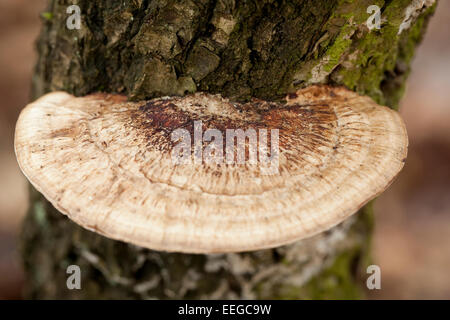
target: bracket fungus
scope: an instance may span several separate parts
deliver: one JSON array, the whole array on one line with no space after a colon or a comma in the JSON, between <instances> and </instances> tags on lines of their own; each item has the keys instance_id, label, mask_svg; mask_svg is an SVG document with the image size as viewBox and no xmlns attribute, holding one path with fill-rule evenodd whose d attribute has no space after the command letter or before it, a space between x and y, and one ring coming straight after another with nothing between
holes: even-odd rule
<instances>
[{"instance_id":1,"label":"bracket fungus","mask_svg":"<svg viewBox=\"0 0 450 320\"><path fill-rule=\"evenodd\" d=\"M246 103L234 103L217 95L198 93L183 97L166 97L140 102L128 102L125 96L106 94L94 94L83 97L75 97L63 92L52 92L29 104L22 112L16 125L15 146L18 163L28 179L56 208L78 224L110 238L157 250L196 253L240 252L275 247L317 234L341 222L387 188L403 166L407 151L407 135L403 121L397 112L342 87L315 85L288 95L285 104L256 100ZM250 157L251 129L268 134L271 129L278 130L277 141L271 140L269 149L276 154L277 170L269 174L261 170L262 161L237 163L228 161L195 161L195 156L206 152L213 142L212 155L217 156L229 151L215 134L206 139L208 129L216 129L225 136L225 131L232 129L244 131L245 159ZM174 163L173 154L178 145L173 139L173 131L181 129L188 133L186 145L193 146L188 155L193 161L186 163ZM266 147L257 148L258 156L270 154ZM258 138L260 145L264 138L261 134Z\"/></svg>"}]
</instances>

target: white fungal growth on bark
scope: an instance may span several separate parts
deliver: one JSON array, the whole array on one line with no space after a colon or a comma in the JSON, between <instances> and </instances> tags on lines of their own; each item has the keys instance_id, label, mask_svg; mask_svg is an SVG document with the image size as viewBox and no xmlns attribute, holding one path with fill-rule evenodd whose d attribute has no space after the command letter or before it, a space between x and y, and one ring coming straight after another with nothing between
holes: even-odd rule
<instances>
[{"instance_id":1,"label":"white fungal growth on bark","mask_svg":"<svg viewBox=\"0 0 450 320\"><path fill-rule=\"evenodd\" d=\"M422 12L433 5L434 4L436 0L413 0L409 6L405 9L405 17L401 24L400 23L398 34L399 35L405 30L409 29L411 25Z\"/></svg>"}]
</instances>

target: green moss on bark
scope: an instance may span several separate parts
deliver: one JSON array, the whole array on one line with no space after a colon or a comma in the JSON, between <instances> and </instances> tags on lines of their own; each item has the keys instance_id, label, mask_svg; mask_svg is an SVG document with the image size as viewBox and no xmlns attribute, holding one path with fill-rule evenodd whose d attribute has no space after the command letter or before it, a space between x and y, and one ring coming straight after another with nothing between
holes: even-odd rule
<instances>
[{"instance_id":1,"label":"green moss on bark","mask_svg":"<svg viewBox=\"0 0 450 320\"><path fill-rule=\"evenodd\" d=\"M381 28L369 31L366 26L359 21L356 28L351 36L352 42L347 48L346 54L341 57L341 64L331 73L329 81L344 85L353 90L371 97L380 104L384 104L396 109L404 90L404 86L409 70L409 66L416 46L420 41L426 23L434 11L435 6L425 8L412 27L399 34L400 26L404 18L406 8L412 1L404 0L400 1L377 1L382 11L382 21Z\"/></svg>"}]
</instances>

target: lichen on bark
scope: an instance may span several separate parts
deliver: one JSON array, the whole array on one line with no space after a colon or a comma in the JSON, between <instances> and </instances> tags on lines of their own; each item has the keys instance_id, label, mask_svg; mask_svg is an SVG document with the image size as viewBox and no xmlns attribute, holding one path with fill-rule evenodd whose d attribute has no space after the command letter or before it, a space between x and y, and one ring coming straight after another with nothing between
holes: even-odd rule
<instances>
[{"instance_id":1,"label":"lichen on bark","mask_svg":"<svg viewBox=\"0 0 450 320\"><path fill-rule=\"evenodd\" d=\"M400 98L413 54L435 5L425 6L413 17L408 27L398 34L410 1L350 0L254 0L245 2L229 0L125 0L121 1L51 0L43 18L43 29L37 44L39 56L33 80L33 98L53 90L64 90L79 96L98 91L122 93L135 100L168 95L182 95L197 91L217 93L236 101L246 101L253 97L280 101L289 92L316 82L344 85L379 102L395 108ZM108 239L80 228L61 214L35 190L31 190L30 207L23 229L23 254L27 280L27 296L34 298L353 298L362 296L358 274L367 265L372 223L372 215L369 205L343 224L312 238L279 248L245 253L217 255L192 255L151 251ZM82 272L82 290L67 290L65 269L71 264L80 265ZM67 16L66 7L73 4L79 5L82 12L82 26L80 30L70 30L65 27ZM381 30L369 30L365 24L368 16L365 9L372 4L379 5L383 14Z\"/></svg>"}]
</instances>

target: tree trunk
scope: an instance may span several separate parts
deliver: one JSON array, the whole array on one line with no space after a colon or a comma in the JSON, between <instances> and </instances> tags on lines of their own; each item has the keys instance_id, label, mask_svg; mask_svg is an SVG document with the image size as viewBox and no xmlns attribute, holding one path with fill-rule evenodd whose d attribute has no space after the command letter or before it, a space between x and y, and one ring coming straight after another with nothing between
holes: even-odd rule
<instances>
[{"instance_id":1,"label":"tree trunk","mask_svg":"<svg viewBox=\"0 0 450 320\"><path fill-rule=\"evenodd\" d=\"M246 1L224 0L175 1L171 0L73 1L51 0L47 12L42 14L44 26L37 44L39 56L33 81L33 98L53 90L63 90L79 96L98 91L122 93L135 100L152 98L164 95L181 95L197 91L218 93L237 101L245 101L253 97L269 100L282 100L287 92L314 83L339 84L371 97L381 104L396 108L401 95L413 52L435 7L434 1L378 0L250 0ZM35 190L31 190L31 206L24 225L22 239L28 298L338 298L357 298L361 296L369 254L372 219L369 205L343 223L315 237L275 249L233 254L198 255L158 252L111 240L78 227L61 214ZM73 264L80 266L82 274L82 290L69 290L66 285L66 267ZM81 29L68 30L66 7L76 3L81 9ZM381 28L369 30L365 22L373 13L367 13L367 8L374 3L381 8Z\"/></svg>"}]
</instances>

